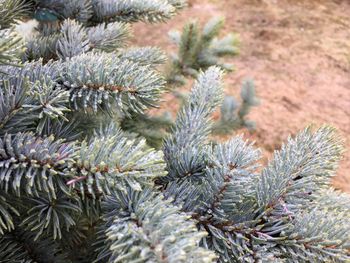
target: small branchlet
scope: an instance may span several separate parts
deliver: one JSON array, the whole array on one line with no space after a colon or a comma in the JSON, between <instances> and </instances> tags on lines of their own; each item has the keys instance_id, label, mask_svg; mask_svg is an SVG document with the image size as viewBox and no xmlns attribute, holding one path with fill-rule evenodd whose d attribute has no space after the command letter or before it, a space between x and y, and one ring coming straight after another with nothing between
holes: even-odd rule
<instances>
[{"instance_id":1,"label":"small branchlet","mask_svg":"<svg viewBox=\"0 0 350 263\"><path fill-rule=\"evenodd\" d=\"M230 34L221 39L217 38L224 24L224 19L221 17L215 17L206 23L201 32L198 24L195 22L190 22L184 26L182 33L176 31L168 33L175 44L179 47L179 51L177 55L172 55L171 59L172 59L170 68L167 74L167 79L169 83L178 83L182 84L187 76L197 77L200 70L204 70L211 66L217 66L222 69L230 71L233 69L232 65L221 62L220 58L224 56L237 54L237 38L232 34Z\"/></svg>"},{"instance_id":2,"label":"small branchlet","mask_svg":"<svg viewBox=\"0 0 350 263\"><path fill-rule=\"evenodd\" d=\"M226 96L221 107L221 114L220 118L214 125L212 130L213 134L228 134L235 130L245 127L251 130L255 130L255 122L246 119L246 118L252 107L259 105L259 100L256 96L255 92L255 88L253 80L248 79L243 82L240 95L241 95L241 103L238 103L234 97L230 96Z\"/></svg>"}]
</instances>

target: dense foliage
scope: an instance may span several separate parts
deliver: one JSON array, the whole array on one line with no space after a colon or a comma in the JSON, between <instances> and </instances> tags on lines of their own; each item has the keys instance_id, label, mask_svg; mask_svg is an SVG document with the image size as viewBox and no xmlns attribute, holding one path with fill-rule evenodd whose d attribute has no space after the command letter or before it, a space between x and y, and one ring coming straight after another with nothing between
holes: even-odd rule
<instances>
[{"instance_id":1,"label":"dense foliage","mask_svg":"<svg viewBox=\"0 0 350 263\"><path fill-rule=\"evenodd\" d=\"M157 67L165 58L157 48L125 48L125 41L129 31L128 23L137 21L152 22L163 21L173 16L185 4L180 0L69 0L0 0L0 59L0 262L236 262L348 262L350 258L350 197L330 188L330 181L335 172L343 149L334 129L326 126L316 129L308 128L286 142L265 168L259 168L260 151L237 135L225 143L210 143L210 134L212 130L211 113L223 103L222 69L214 65L197 74L197 79L188 98L180 110L170 132L158 151L150 147L142 136L145 132L135 136L132 125L119 127L121 119L147 119L146 110L157 106L166 84ZM23 40L12 26L16 19L35 18L33 31ZM247 107L254 105L255 101L246 101ZM247 95L242 91L243 101ZM237 115L245 115L244 110Z\"/></svg>"}]
</instances>

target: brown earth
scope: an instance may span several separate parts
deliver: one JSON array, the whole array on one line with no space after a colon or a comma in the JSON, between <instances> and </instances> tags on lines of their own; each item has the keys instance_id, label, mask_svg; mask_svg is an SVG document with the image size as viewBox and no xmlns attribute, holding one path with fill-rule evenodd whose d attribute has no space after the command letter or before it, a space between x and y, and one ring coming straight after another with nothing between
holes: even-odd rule
<instances>
[{"instance_id":1,"label":"brown earth","mask_svg":"<svg viewBox=\"0 0 350 263\"><path fill-rule=\"evenodd\" d=\"M235 64L236 71L227 75L225 79L226 92L237 96L242 80L247 77L252 77L255 81L258 95L261 99L261 105L253 109L249 117L257 123L257 130L252 134L244 130L240 131L262 148L265 153L265 157L269 157L274 149L278 149L282 142L286 140L289 134L293 134L310 124L320 125L326 123L335 126L344 139L346 150L337 175L334 180L334 187L350 192L350 5L350 1L312 0L204 0L191 1L190 6L166 24L156 25L135 24L134 29L134 41L137 46L156 45L170 52L175 48L169 41L165 33L172 29L181 29L185 22L195 18L202 24L213 16L221 15L226 17L225 32L233 31L239 34L240 42L240 55L228 60ZM167 99L173 99L168 94ZM175 101L169 104L176 105Z\"/></svg>"}]
</instances>

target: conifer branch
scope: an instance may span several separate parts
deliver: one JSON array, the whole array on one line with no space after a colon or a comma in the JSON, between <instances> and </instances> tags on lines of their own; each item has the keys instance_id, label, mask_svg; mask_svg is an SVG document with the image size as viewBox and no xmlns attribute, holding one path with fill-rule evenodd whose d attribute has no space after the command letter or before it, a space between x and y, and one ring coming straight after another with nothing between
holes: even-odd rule
<instances>
[{"instance_id":1,"label":"conifer branch","mask_svg":"<svg viewBox=\"0 0 350 263\"><path fill-rule=\"evenodd\" d=\"M65 121L69 120L64 116L65 112L70 111L68 107L69 97L69 92L63 89L56 87L56 83L49 79L45 79L36 82L30 92L34 103L22 105L24 109L30 112L34 112L38 117L39 121L36 129L39 134L42 134L42 132L49 119L61 119Z\"/></svg>"},{"instance_id":2,"label":"conifer branch","mask_svg":"<svg viewBox=\"0 0 350 263\"><path fill-rule=\"evenodd\" d=\"M64 4L63 8L61 9L63 13L63 16L66 18L74 19L84 24L88 24L88 23L92 16L93 15L92 4L91 0L75 0L65 1L63 0Z\"/></svg>"},{"instance_id":3,"label":"conifer branch","mask_svg":"<svg viewBox=\"0 0 350 263\"><path fill-rule=\"evenodd\" d=\"M169 70L167 79L171 83L183 83L186 76L197 77L200 70L204 70L211 66L216 66L229 71L233 69L232 65L220 62L220 57L228 55L237 55L237 42L236 37L230 34L221 39L217 38L224 24L224 19L221 17L215 17L207 22L201 31L197 22L193 22L187 23L184 27L182 33L175 31L169 33L170 37L174 43L179 47L178 55L172 54L172 64Z\"/></svg>"},{"instance_id":4,"label":"conifer branch","mask_svg":"<svg viewBox=\"0 0 350 263\"><path fill-rule=\"evenodd\" d=\"M298 262L301 262L306 260L324 262L348 262L350 259L349 250L350 244L348 238L350 234L350 230L349 213L335 212L326 211L321 208L310 212L298 214L292 222L292 227L286 231L288 238L277 248L287 257Z\"/></svg>"},{"instance_id":5,"label":"conifer branch","mask_svg":"<svg viewBox=\"0 0 350 263\"><path fill-rule=\"evenodd\" d=\"M56 60L59 58L57 52L56 54L56 49L58 41L60 37L61 36L57 33L58 34L53 34L49 36L36 36L32 39L27 42L25 54L23 60L26 61L35 61L39 59L42 59L45 63L50 61L51 60Z\"/></svg>"},{"instance_id":6,"label":"conifer branch","mask_svg":"<svg viewBox=\"0 0 350 263\"><path fill-rule=\"evenodd\" d=\"M329 186L331 177L334 176L336 168L342 152L342 146L333 128L325 126L319 129L313 134L309 128L298 134L294 139L289 138L287 144L283 145L280 151L276 151L274 155L274 159L263 171L256 186L256 193L259 206L263 209L270 207L275 207L277 213L283 214L284 209L281 209L281 204L285 203L289 211L293 211L299 207L303 207L308 205L309 201L313 199L316 192Z\"/></svg>"},{"instance_id":7,"label":"conifer branch","mask_svg":"<svg viewBox=\"0 0 350 263\"><path fill-rule=\"evenodd\" d=\"M65 184L64 178L68 175L69 168L74 162L73 158L76 150L74 143L65 143L61 140L56 140L52 137L41 138L36 136L32 133L18 133L14 135L6 134L0 140L0 187L6 192L20 196L24 193L30 196L40 196L40 192L46 192L51 198L56 198L56 189L59 189L68 195L68 188Z\"/></svg>"},{"instance_id":8,"label":"conifer branch","mask_svg":"<svg viewBox=\"0 0 350 263\"><path fill-rule=\"evenodd\" d=\"M24 50L23 39L11 29L2 29L2 31L0 27L0 65L18 65L20 56L21 54ZM1 75L2 71L0 68L0 73Z\"/></svg>"},{"instance_id":9,"label":"conifer branch","mask_svg":"<svg viewBox=\"0 0 350 263\"><path fill-rule=\"evenodd\" d=\"M146 109L150 107L155 107L164 88L164 81L157 72L148 67L139 65L131 61L118 59L118 56L104 54L90 53L77 56L67 61L61 74L60 79L62 86L69 91L71 95L70 99L75 109L81 109L92 108L95 112L99 109L109 112L122 112L127 113L128 110L141 113Z\"/></svg>"},{"instance_id":10,"label":"conifer branch","mask_svg":"<svg viewBox=\"0 0 350 263\"><path fill-rule=\"evenodd\" d=\"M0 83L1 90L0 91L0 98L1 102L0 107L0 134L4 136L4 133L13 131L25 127L29 124L32 124L33 118L26 118L29 119L29 123L25 121L25 117L29 117L24 115L23 114L23 105L28 102L27 98L28 86L25 82L23 78L3 78Z\"/></svg>"},{"instance_id":11,"label":"conifer branch","mask_svg":"<svg viewBox=\"0 0 350 263\"><path fill-rule=\"evenodd\" d=\"M212 130L213 134L229 134L234 130L238 129L242 127L246 127L252 131L255 127L255 123L252 121L246 119L246 117L250 111L251 108L259 104L259 100L256 96L254 82L249 79L243 82L241 90L241 103L238 103L234 97L230 96L225 96L224 100L221 106L221 116L219 121L215 122Z\"/></svg>"},{"instance_id":12,"label":"conifer branch","mask_svg":"<svg viewBox=\"0 0 350 263\"><path fill-rule=\"evenodd\" d=\"M59 192L57 198L53 199L50 196L40 195L40 197L31 198L27 198L26 202L29 209L26 211L26 215L23 219L20 225L22 227L28 231L36 233L34 240L37 240L41 236L45 234L52 236L53 240L60 239L62 238L62 230L69 231L70 228L76 224L75 221L76 216L80 214L81 210L78 197L77 199Z\"/></svg>"},{"instance_id":13,"label":"conifer branch","mask_svg":"<svg viewBox=\"0 0 350 263\"><path fill-rule=\"evenodd\" d=\"M165 140L164 147L165 160L167 162L169 173L165 180L172 180L178 178L195 175L203 169L203 156L205 153L201 146L202 142L206 139L210 132L210 115L222 100L222 88L220 80L222 73L218 68L212 67L200 75L190 95L188 103L180 110L171 135Z\"/></svg>"},{"instance_id":14,"label":"conifer branch","mask_svg":"<svg viewBox=\"0 0 350 263\"><path fill-rule=\"evenodd\" d=\"M94 27L90 27L88 30L88 37L90 44L90 48L96 48L108 52L113 52L119 48L124 47L126 39L130 36L130 29L128 25L124 23L118 22L109 23L108 24L102 23Z\"/></svg>"},{"instance_id":15,"label":"conifer branch","mask_svg":"<svg viewBox=\"0 0 350 263\"><path fill-rule=\"evenodd\" d=\"M162 159L163 153L155 151L147 146L144 140L136 141L127 139L120 130L116 130L109 126L106 130L99 133L89 143L83 142L79 151L79 157L76 161L74 168L77 176L68 182L69 185L73 185L83 197L86 192L95 198L100 195L110 195L114 189L124 190L127 186L137 190L141 190L144 185L152 185L152 180L160 176L161 177L167 173L164 171L165 165Z\"/></svg>"},{"instance_id":16,"label":"conifer branch","mask_svg":"<svg viewBox=\"0 0 350 263\"><path fill-rule=\"evenodd\" d=\"M20 18L28 13L29 11L30 6L23 0L0 0L0 29L6 28L11 26L11 25L15 20Z\"/></svg>"},{"instance_id":17,"label":"conifer branch","mask_svg":"<svg viewBox=\"0 0 350 263\"><path fill-rule=\"evenodd\" d=\"M154 66L154 67L164 63L166 61L166 57L165 55L160 49L152 47L143 47L141 48L131 48L123 51L120 56L121 59L124 59L139 63L141 65L145 66L149 65L150 66Z\"/></svg>"},{"instance_id":18,"label":"conifer branch","mask_svg":"<svg viewBox=\"0 0 350 263\"><path fill-rule=\"evenodd\" d=\"M172 17L176 13L176 9L179 5L180 1L173 1L177 4L174 6L170 3L164 0L143 1L141 0L130 1L122 0L101 0L103 1L92 0L94 13L93 19L97 22L110 22L115 21L134 22L138 21L155 22L164 21Z\"/></svg>"},{"instance_id":19,"label":"conifer branch","mask_svg":"<svg viewBox=\"0 0 350 263\"><path fill-rule=\"evenodd\" d=\"M216 257L211 251L198 247L199 240L204 236L204 232L198 232L192 221L184 214L179 212L179 208L172 205L170 200L164 200L161 195L156 195L151 189L146 189L141 192L137 192L130 190L126 192L117 192L107 199L104 205L106 226L101 232L100 241L99 245L102 246L97 261L102 260L112 262L121 262L123 261L134 262L213 262Z\"/></svg>"},{"instance_id":20,"label":"conifer branch","mask_svg":"<svg viewBox=\"0 0 350 263\"><path fill-rule=\"evenodd\" d=\"M60 36L58 40L56 45L57 53L58 57L62 59L70 58L75 56L86 52L89 48L89 42L88 37L86 32L83 28L81 24L78 23L73 20L67 19L62 24L60 32Z\"/></svg>"}]
</instances>

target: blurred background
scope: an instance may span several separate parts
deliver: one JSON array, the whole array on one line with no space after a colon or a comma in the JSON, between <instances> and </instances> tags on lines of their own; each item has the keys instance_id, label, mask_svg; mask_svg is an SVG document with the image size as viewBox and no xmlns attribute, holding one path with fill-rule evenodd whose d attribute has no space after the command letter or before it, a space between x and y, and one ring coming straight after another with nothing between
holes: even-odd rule
<instances>
[{"instance_id":1,"label":"blurred background","mask_svg":"<svg viewBox=\"0 0 350 263\"><path fill-rule=\"evenodd\" d=\"M339 189L350 192L350 0L193 0L189 0L189 6L167 23L153 25L141 23L133 25L134 35L131 44L142 46L149 45L157 46L169 52L174 51L177 47L163 35L173 29L181 30L188 20L194 19L202 25L214 16L225 16L226 22L222 34L233 32L237 34L239 39L239 55L226 60L235 66L234 73L226 74L225 81L226 93L236 96L239 91L243 79L249 77L254 79L257 94L261 102L259 106L252 109L248 117L256 122L256 128L253 132L243 129L234 132L242 133L264 151L264 163L270 157L275 149L279 149L282 143L291 135L311 124L316 125L329 124L337 128L344 141L346 150L333 185ZM162 105L163 110L176 112L178 104L174 98L173 102ZM191 87L189 82L184 89Z\"/></svg>"}]
</instances>

